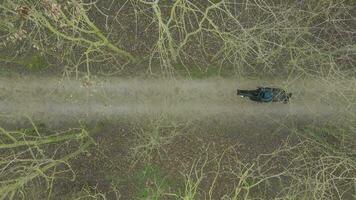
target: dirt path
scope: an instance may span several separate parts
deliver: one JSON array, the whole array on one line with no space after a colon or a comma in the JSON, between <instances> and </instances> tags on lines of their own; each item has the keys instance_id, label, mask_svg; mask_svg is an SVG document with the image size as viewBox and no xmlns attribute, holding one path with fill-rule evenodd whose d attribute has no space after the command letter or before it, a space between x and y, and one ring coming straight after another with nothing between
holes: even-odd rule
<instances>
[{"instance_id":1,"label":"dirt path","mask_svg":"<svg viewBox=\"0 0 356 200\"><path fill-rule=\"evenodd\" d=\"M330 85L323 84L319 81L308 81L304 80L290 81L288 85L282 81L227 80L223 79L189 80L144 80L132 79L128 80L118 79L112 79L84 81L64 80L52 78L21 77L23 78L0 78L0 112L3 117L2 122L9 121L11 115L11 122L18 122L25 114L35 120L52 123L61 123L66 121L112 119L117 117L142 116L147 116L155 114L166 114L188 118L194 118L218 116L226 116L243 119L250 118L259 119L266 118L278 121L288 118L299 120L319 119L324 120L335 118L341 113L351 109L347 104L335 101L330 96ZM247 88L254 89L257 85L286 85L288 90L293 92L293 98L290 104L275 103L271 104L263 104L252 102L247 99L236 96L236 88ZM332 82L335 87L339 84L350 86L344 88L343 94L353 93L350 88L355 85L355 81L348 81L348 84Z\"/></svg>"}]
</instances>

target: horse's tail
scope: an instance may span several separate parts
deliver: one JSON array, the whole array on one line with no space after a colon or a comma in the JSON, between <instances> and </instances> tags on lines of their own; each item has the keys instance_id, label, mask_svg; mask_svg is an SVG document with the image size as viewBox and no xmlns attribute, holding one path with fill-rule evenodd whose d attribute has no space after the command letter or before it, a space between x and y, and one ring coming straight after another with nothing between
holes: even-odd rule
<instances>
[{"instance_id":1,"label":"horse's tail","mask_svg":"<svg viewBox=\"0 0 356 200\"><path fill-rule=\"evenodd\" d=\"M238 88L237 92L237 96L238 95L246 97L252 97L256 95L255 93L257 92L254 90L239 90Z\"/></svg>"}]
</instances>

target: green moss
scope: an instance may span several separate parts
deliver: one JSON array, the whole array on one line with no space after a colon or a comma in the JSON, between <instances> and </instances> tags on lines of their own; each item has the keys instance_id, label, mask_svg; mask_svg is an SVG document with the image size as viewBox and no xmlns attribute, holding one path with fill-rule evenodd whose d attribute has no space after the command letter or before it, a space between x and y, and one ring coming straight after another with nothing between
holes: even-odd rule
<instances>
[{"instance_id":1,"label":"green moss","mask_svg":"<svg viewBox=\"0 0 356 200\"><path fill-rule=\"evenodd\" d=\"M16 58L10 57L6 55L0 55L0 61L6 62L9 63L14 63L23 66L27 69L33 71L41 71L48 68L49 64L46 60L44 56L38 53L34 54Z\"/></svg>"},{"instance_id":2,"label":"green moss","mask_svg":"<svg viewBox=\"0 0 356 200\"><path fill-rule=\"evenodd\" d=\"M137 184L138 189L139 187L138 199L148 199L152 200L157 199L162 199L163 191L167 190L169 185L169 181L163 177L161 169L157 166L153 165L145 165L144 168L135 175L135 181Z\"/></svg>"},{"instance_id":3,"label":"green moss","mask_svg":"<svg viewBox=\"0 0 356 200\"><path fill-rule=\"evenodd\" d=\"M197 66L192 65L188 68L183 66L184 65L176 64L178 65L174 65L175 71L180 75L184 77L189 77L195 79L200 79L204 78L217 77L217 76L222 77L232 77L235 73L235 68L231 66L225 66L223 67L211 65L209 66L205 66L204 68L200 68Z\"/></svg>"},{"instance_id":4,"label":"green moss","mask_svg":"<svg viewBox=\"0 0 356 200\"><path fill-rule=\"evenodd\" d=\"M40 71L46 69L48 67L48 63L47 62L43 56L39 54L34 54L36 55L33 55L24 59L23 60L22 62L25 67L30 70L36 71Z\"/></svg>"}]
</instances>

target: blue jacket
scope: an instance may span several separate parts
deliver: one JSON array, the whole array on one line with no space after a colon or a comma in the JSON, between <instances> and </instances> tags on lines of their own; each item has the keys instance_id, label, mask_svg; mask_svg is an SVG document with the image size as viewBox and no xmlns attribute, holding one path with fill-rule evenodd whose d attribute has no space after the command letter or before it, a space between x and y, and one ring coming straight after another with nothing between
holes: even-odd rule
<instances>
[{"instance_id":1,"label":"blue jacket","mask_svg":"<svg viewBox=\"0 0 356 200\"><path fill-rule=\"evenodd\" d=\"M272 88L260 88L260 90L258 94L258 97L260 101L266 102L270 102L272 101L274 96Z\"/></svg>"}]
</instances>

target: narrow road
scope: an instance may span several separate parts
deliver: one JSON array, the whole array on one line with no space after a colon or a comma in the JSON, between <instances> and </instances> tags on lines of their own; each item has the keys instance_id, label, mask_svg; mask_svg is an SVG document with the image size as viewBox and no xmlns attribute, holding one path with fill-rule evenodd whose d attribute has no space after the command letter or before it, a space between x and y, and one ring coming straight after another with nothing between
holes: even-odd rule
<instances>
[{"instance_id":1,"label":"narrow road","mask_svg":"<svg viewBox=\"0 0 356 200\"><path fill-rule=\"evenodd\" d=\"M302 80L296 81L290 81L288 85L282 81L277 80L269 81L211 79L199 80L146 80L132 79L128 80L111 78L103 80L93 79L89 81L81 80L62 80L58 78L38 78L34 77L6 78L2 77L0 81L0 113L2 117L0 122L15 122L21 120L25 116L31 117L33 120L51 123L58 123L67 121L112 119L126 117L147 117L151 115L164 114L186 118L219 117L229 117L244 120L258 120L267 119L277 121L282 121L288 119L293 119L297 121L305 121L316 119L324 121L336 119L346 112L350 112L356 108L350 103L356 94L353 89L356 81L340 82L327 82ZM277 103L256 103L236 95L236 88L253 89L260 85L276 85L287 86L288 91L293 92L292 100L289 104ZM334 98L338 92L345 99ZM342 89L337 84L347 86ZM333 87L338 88L333 91Z\"/></svg>"}]
</instances>

